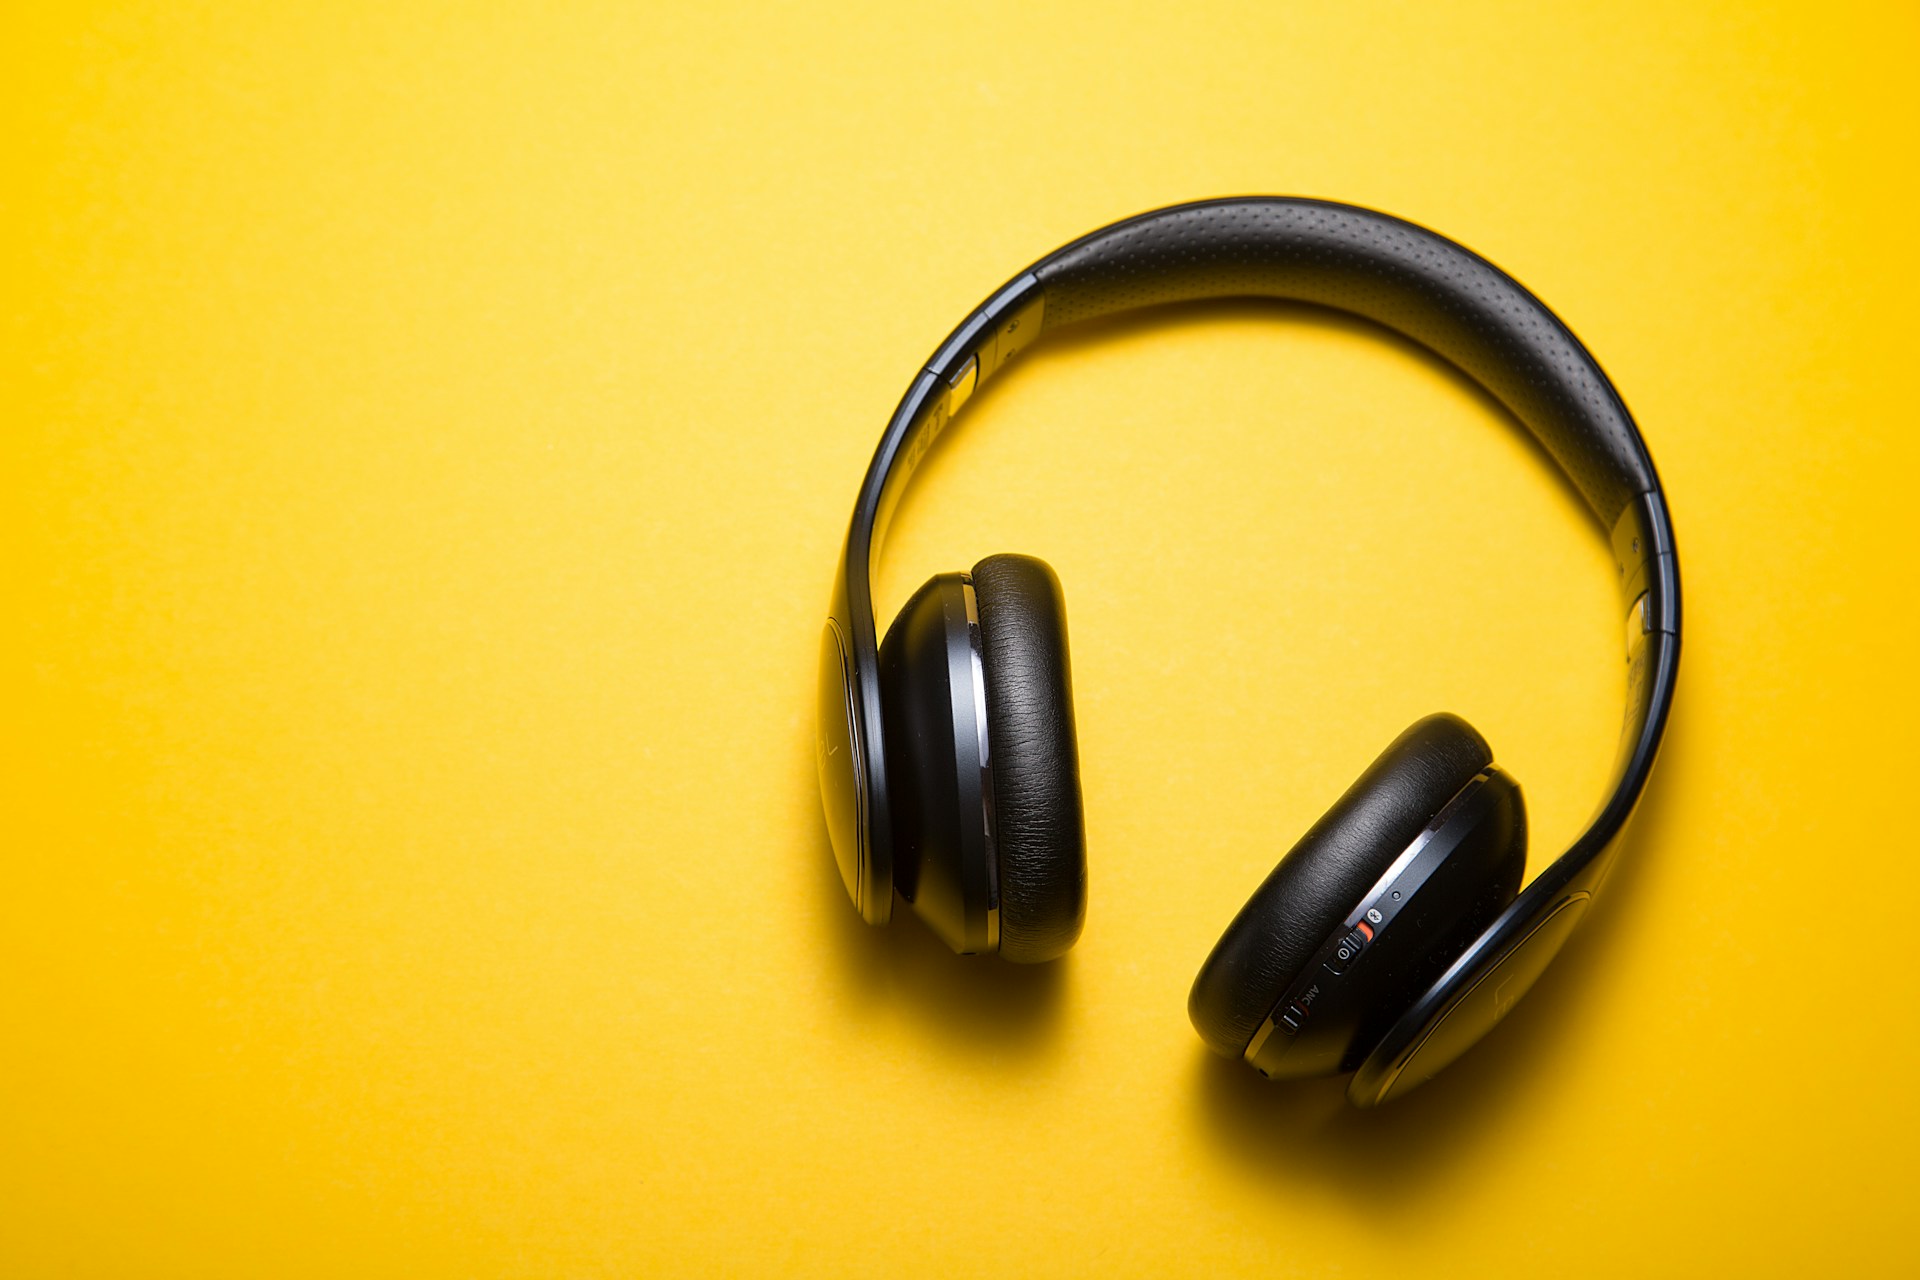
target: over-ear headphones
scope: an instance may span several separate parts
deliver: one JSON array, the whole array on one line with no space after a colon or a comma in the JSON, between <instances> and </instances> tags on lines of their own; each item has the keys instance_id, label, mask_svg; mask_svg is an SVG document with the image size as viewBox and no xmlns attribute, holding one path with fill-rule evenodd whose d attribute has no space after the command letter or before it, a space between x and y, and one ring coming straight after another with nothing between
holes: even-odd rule
<instances>
[{"instance_id":1,"label":"over-ear headphones","mask_svg":"<svg viewBox=\"0 0 1920 1280\"><path fill-rule=\"evenodd\" d=\"M886 924L895 892L954 950L1035 963L1059 957L1079 937L1086 911L1086 867L1063 592L1052 569L1029 556L991 555L966 574L939 574L914 594L881 641L872 608L872 573L889 517L916 465L972 393L1034 338L1073 322L1165 302L1253 295L1315 303L1370 319L1432 349L1496 396L1529 428L1610 531L1626 609L1629 707L1609 792L1574 845L1523 888L1526 824L1521 792L1474 729L1453 715L1428 716L1396 739L1262 882L1202 965L1189 996L1189 1018L1209 1047L1278 1079L1352 1072L1348 1099L1369 1107L1417 1087L1469 1048L1523 995L1583 917L1606 876L1653 765L1676 685L1681 599L1671 520L1647 447L1611 382L1568 328L1525 288L1467 248L1413 224L1363 208L1308 199L1252 197L1181 204L1120 221L1066 245L1017 275L956 328L917 375L892 417L860 489L836 579L820 657L818 761L830 840L846 887L867 922Z\"/></svg>"}]
</instances>

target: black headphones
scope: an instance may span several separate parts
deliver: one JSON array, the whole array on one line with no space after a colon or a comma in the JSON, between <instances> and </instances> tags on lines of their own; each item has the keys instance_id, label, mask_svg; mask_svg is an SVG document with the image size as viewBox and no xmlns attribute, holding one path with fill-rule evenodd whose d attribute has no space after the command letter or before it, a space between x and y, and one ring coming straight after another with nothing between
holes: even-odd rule
<instances>
[{"instance_id":1,"label":"black headphones","mask_svg":"<svg viewBox=\"0 0 1920 1280\"><path fill-rule=\"evenodd\" d=\"M1035 963L1061 956L1080 935L1086 907L1084 843L1062 587L1046 563L1016 554L988 556L968 574L939 574L914 594L881 642L872 607L871 576L889 518L915 466L972 392L1040 334L1083 320L1164 302L1252 295L1303 301L1355 313L1431 348L1504 402L1553 457L1611 533L1628 619L1629 706L1611 787L1581 836L1522 891L1526 824L1521 794L1475 729L1451 714L1427 717L1399 736L1268 875L1206 959L1190 991L1189 1016L1206 1044L1277 1079L1353 1072L1347 1097L1364 1108L1412 1090L1467 1050L1522 996L1588 910L1650 774L1675 689L1681 600L1672 529L1655 469L1640 434L1610 381L1568 328L1520 284L1466 248L1413 224L1353 205L1251 196L1172 206L1115 223L1068 244L1017 275L956 328L914 380L890 421L860 489L836 579L820 657L818 761L829 835L846 888L868 923L887 923L895 892L954 950Z\"/></svg>"}]
</instances>

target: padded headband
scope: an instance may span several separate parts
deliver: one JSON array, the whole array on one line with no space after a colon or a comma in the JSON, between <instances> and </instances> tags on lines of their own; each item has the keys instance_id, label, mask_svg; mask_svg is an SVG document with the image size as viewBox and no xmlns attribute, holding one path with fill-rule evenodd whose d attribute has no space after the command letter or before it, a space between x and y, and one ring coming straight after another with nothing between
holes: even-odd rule
<instances>
[{"instance_id":1,"label":"padded headband","mask_svg":"<svg viewBox=\"0 0 1920 1280\"><path fill-rule=\"evenodd\" d=\"M1437 352L1498 398L1533 432L1609 528L1632 496L1655 488L1653 469L1625 407L1587 350L1547 307L1504 272L1460 245L1403 220L1355 207L1302 199L1230 199L1171 207L1109 226L1059 250L1032 269L1045 293L1044 330L1159 303L1240 296L1273 297L1323 305L1370 319Z\"/></svg>"},{"instance_id":2,"label":"padded headband","mask_svg":"<svg viewBox=\"0 0 1920 1280\"><path fill-rule=\"evenodd\" d=\"M1242 197L1171 206L1113 224L1054 251L995 293L949 335L900 401L867 473L851 521L831 608L826 673L836 644L848 718L849 769L842 783L827 786L836 857L863 916L878 924L890 914L891 830L883 747L871 575L890 515L920 459L976 388L1041 333L1088 319L1161 303L1252 295L1306 302L1350 312L1399 332L1447 359L1508 406L1556 461L1611 533L1625 599L1634 610L1629 711L1611 790L1578 842L1514 904L1604 874L1605 858L1645 785L1670 703L1678 662L1679 584L1670 522L1651 459L1621 399L1590 354L1547 307L1504 272L1462 246L1404 220L1358 207L1300 198Z\"/></svg>"}]
</instances>

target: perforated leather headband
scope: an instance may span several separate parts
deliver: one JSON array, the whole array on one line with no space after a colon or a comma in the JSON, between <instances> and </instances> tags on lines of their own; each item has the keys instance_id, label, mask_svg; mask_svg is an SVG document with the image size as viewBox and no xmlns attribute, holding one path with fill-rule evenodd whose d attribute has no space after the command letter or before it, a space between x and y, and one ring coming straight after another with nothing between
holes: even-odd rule
<instances>
[{"instance_id":1,"label":"perforated leather headband","mask_svg":"<svg viewBox=\"0 0 1920 1280\"><path fill-rule=\"evenodd\" d=\"M1315 303L1370 319L1434 350L1500 399L1539 438L1609 528L1630 497L1657 487L1653 470L1632 420L1608 380L1578 340L1539 300L1495 266L1456 243L1399 219L1354 207L1307 200L1237 199L1176 206L1115 224L1062 248L1032 269L1045 293L1044 330L1161 302L1253 295Z\"/></svg>"},{"instance_id":2,"label":"perforated leather headband","mask_svg":"<svg viewBox=\"0 0 1920 1280\"><path fill-rule=\"evenodd\" d=\"M1506 404L1553 457L1611 533L1625 598L1634 613L1628 719L1610 793L1574 847L1526 889L1502 921L1548 911L1574 878L1597 885L1612 847L1645 784L1670 704L1678 657L1679 585L1671 526L1652 461L1624 404L1592 356L1547 307L1504 272L1459 244L1403 220L1358 207L1300 198L1242 197L1177 205L1118 222L1068 244L1019 274L957 327L916 378L893 415L863 482L846 540L828 630L844 675L851 778L827 799L837 859L864 917L878 924L890 911L892 853L870 577L888 519L915 466L969 395L1039 334L1082 320L1164 302L1260 295L1328 306L1377 322L1437 352ZM838 802L847 820L832 820Z\"/></svg>"}]
</instances>

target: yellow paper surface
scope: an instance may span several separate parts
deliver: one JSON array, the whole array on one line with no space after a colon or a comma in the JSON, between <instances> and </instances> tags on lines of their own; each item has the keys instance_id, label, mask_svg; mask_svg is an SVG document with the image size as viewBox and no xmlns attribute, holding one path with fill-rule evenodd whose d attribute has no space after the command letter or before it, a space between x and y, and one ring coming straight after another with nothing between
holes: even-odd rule
<instances>
[{"instance_id":1,"label":"yellow paper surface","mask_svg":"<svg viewBox=\"0 0 1920 1280\"><path fill-rule=\"evenodd\" d=\"M178 3L15 12L0 61L0 1273L10 1276L862 1274L1798 1275L1913 1271L1919 962L1905 916L1915 786L1915 94L1920 25L1911 6L1592 4L214 6ZM886 621L921 580L1003 550L1046 557L1068 594L1091 865L1090 926L1069 959L1039 973L951 957L912 919L860 926L828 856L811 760L815 643L853 491L893 403L935 343L987 290L1058 242L1155 204L1241 191L1309 194L1379 206L1464 240L1538 291L1599 355L1643 425L1672 500L1687 595L1682 687L1656 784L1611 891L1529 1000L1471 1057L1400 1106L1352 1114L1334 1082L1282 1089L1205 1054L1183 1011L1198 962L1271 863L1391 737L1431 710L1466 715L1527 790L1535 870L1575 833L1603 784L1622 703L1621 622L1603 536L1512 423L1446 367L1362 325L1244 303L1188 310L1052 340L977 395L904 504L879 587Z\"/></svg>"}]
</instances>

